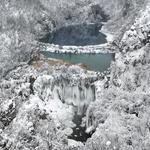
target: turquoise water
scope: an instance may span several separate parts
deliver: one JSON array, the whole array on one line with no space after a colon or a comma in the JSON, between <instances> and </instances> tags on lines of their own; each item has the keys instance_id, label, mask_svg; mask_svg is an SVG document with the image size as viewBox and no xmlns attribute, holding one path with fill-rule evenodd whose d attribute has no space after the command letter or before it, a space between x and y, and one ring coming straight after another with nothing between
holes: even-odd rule
<instances>
[{"instance_id":1,"label":"turquoise water","mask_svg":"<svg viewBox=\"0 0 150 150\"><path fill-rule=\"evenodd\" d=\"M72 63L82 63L86 65L88 69L96 71L107 71L107 70L110 66L111 61L114 61L115 54L110 53L102 54L78 54L66 53L68 54L60 53L53 53L45 51L41 51L42 54L48 57L53 58L64 60Z\"/></svg>"}]
</instances>

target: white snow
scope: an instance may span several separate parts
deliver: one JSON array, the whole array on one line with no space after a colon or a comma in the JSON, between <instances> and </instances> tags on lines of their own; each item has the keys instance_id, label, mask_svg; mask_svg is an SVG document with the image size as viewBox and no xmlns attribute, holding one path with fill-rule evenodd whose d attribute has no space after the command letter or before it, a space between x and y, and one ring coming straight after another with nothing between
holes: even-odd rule
<instances>
[{"instance_id":1,"label":"white snow","mask_svg":"<svg viewBox=\"0 0 150 150\"><path fill-rule=\"evenodd\" d=\"M92 126L91 126L86 129L86 133L91 133L89 132L93 131L94 127Z\"/></svg>"},{"instance_id":2,"label":"white snow","mask_svg":"<svg viewBox=\"0 0 150 150\"><path fill-rule=\"evenodd\" d=\"M59 99L55 98L56 99L49 99L49 100L44 102L37 96L31 96L30 100L30 104L26 105L26 109L29 108L29 109L34 106L38 105L40 109L45 109L50 115L51 113L52 119L53 117L55 121L55 125L56 123L58 127L61 123L68 125L66 126L70 127L74 126L72 122L73 115L74 113L72 107L62 103Z\"/></svg>"},{"instance_id":3,"label":"white snow","mask_svg":"<svg viewBox=\"0 0 150 150\"><path fill-rule=\"evenodd\" d=\"M107 42L111 42L109 43L113 42L114 38L114 34L111 33L104 29L103 25L101 29L101 30L98 31L102 33L107 36L106 37Z\"/></svg>"},{"instance_id":4,"label":"white snow","mask_svg":"<svg viewBox=\"0 0 150 150\"><path fill-rule=\"evenodd\" d=\"M78 142L74 140L70 139L68 139L68 145L72 147L72 148L77 147L82 147L83 145L83 143L82 142Z\"/></svg>"},{"instance_id":5,"label":"white snow","mask_svg":"<svg viewBox=\"0 0 150 150\"><path fill-rule=\"evenodd\" d=\"M43 47L40 47L40 51L48 51L54 53L54 52L57 53L76 53L74 54L80 53L78 54L83 53L112 53L117 52L116 48L114 47L109 43L102 44L96 45L79 46L62 46L60 47L59 45L49 44L39 43L39 45L43 45ZM107 36L107 40L110 41L114 40L113 39L113 35L112 35L109 33L107 33L105 32Z\"/></svg>"},{"instance_id":6,"label":"white snow","mask_svg":"<svg viewBox=\"0 0 150 150\"><path fill-rule=\"evenodd\" d=\"M109 141L107 141L106 144L108 146L110 146L111 142Z\"/></svg>"}]
</instances>

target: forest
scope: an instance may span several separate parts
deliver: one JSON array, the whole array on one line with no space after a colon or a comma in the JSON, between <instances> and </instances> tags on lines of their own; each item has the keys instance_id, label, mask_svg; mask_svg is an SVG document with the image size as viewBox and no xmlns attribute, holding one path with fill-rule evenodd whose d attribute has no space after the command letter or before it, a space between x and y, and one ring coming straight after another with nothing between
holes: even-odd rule
<instances>
[{"instance_id":1,"label":"forest","mask_svg":"<svg viewBox=\"0 0 150 150\"><path fill-rule=\"evenodd\" d=\"M4 0L0 2L0 95L0 150L99 150L150 150L150 73L150 51L150 4L148 0L64 0ZM72 46L68 47L51 44L56 53L60 53L65 49L70 54L76 47L75 53L79 53L83 50L95 53L90 55L97 55L99 49L105 53L102 48L109 49L108 53L115 53L115 59L110 65L108 71L101 72L88 69L83 63L70 63L64 60L49 58L41 54L39 46L39 40L60 29L69 25L74 25L78 24L87 25L92 23L96 24L101 22L103 26L101 30L105 33L113 34L113 40L103 45L90 47L91 46ZM86 133L90 135L85 142L80 141L69 138L72 133L75 126L73 119L76 113L81 115L83 112L82 124L86 129Z\"/></svg>"}]
</instances>

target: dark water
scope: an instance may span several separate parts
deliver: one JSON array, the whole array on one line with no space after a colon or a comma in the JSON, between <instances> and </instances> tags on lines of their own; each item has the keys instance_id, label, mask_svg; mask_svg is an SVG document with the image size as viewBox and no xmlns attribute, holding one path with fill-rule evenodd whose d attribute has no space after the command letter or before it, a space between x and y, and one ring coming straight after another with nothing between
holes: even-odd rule
<instances>
[{"instance_id":1,"label":"dark water","mask_svg":"<svg viewBox=\"0 0 150 150\"><path fill-rule=\"evenodd\" d=\"M87 139L91 137L92 134L88 134L84 131L86 131L86 127L85 126L83 127L81 126L82 120L82 119L84 116L85 115L81 115L75 114L73 121L76 125L77 126L73 128L73 132L72 135L71 135L67 138L72 139L73 139L77 141L86 142Z\"/></svg>"},{"instance_id":2,"label":"dark water","mask_svg":"<svg viewBox=\"0 0 150 150\"><path fill-rule=\"evenodd\" d=\"M72 25L64 27L61 28L50 34L49 34L44 38L39 41L46 43L51 43L61 45L61 46L66 45L84 46L87 45L95 45L102 44L107 42L106 40L106 36L98 31L102 28L102 24L80 24L78 25Z\"/></svg>"},{"instance_id":3,"label":"dark water","mask_svg":"<svg viewBox=\"0 0 150 150\"><path fill-rule=\"evenodd\" d=\"M114 61L115 54L110 53L104 54L72 54L66 53L68 54L60 53L53 53L45 51L41 51L42 54L51 58L61 59L72 63L82 63L86 65L88 69L98 71L106 71L110 66L111 61Z\"/></svg>"}]
</instances>

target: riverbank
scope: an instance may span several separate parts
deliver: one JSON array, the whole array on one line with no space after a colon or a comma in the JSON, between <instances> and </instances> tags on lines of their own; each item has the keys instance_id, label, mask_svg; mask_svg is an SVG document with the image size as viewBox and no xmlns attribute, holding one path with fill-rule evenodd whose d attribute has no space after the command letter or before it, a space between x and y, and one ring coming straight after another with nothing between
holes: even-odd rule
<instances>
[{"instance_id":1,"label":"riverbank","mask_svg":"<svg viewBox=\"0 0 150 150\"><path fill-rule=\"evenodd\" d=\"M52 44L37 42L36 47L37 50L42 51L46 51L54 53L73 53L77 54L84 53L82 54L91 53L95 54L102 53L115 53L119 52L118 47L117 47L113 45L108 43L104 44L89 46L61 46Z\"/></svg>"},{"instance_id":2,"label":"riverbank","mask_svg":"<svg viewBox=\"0 0 150 150\"><path fill-rule=\"evenodd\" d=\"M105 29L104 30L104 26L102 26L102 28L98 31L104 34L105 36L106 34L106 39L108 43L112 43L114 39L115 35L112 33L111 33Z\"/></svg>"}]
</instances>

